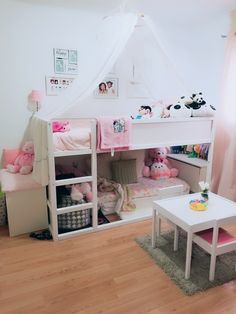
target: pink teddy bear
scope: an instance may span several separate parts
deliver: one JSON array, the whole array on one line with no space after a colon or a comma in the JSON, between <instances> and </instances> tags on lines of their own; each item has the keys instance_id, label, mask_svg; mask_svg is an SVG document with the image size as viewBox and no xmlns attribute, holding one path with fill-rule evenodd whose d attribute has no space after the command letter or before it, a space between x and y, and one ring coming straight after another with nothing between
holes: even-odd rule
<instances>
[{"instance_id":1,"label":"pink teddy bear","mask_svg":"<svg viewBox=\"0 0 236 314\"><path fill-rule=\"evenodd\" d=\"M11 173L19 173L24 175L28 174L33 170L34 150L34 146L32 141L29 141L25 143L22 148L21 151L16 158L13 164L8 164L6 168Z\"/></svg>"},{"instance_id":2,"label":"pink teddy bear","mask_svg":"<svg viewBox=\"0 0 236 314\"><path fill-rule=\"evenodd\" d=\"M168 148L164 147L160 147L162 148L149 149L149 158L145 161L145 165L143 169L143 176L148 177L150 177L156 179L162 177L176 177L178 174L178 169L174 168L171 168L170 165L169 161L167 160Z\"/></svg>"},{"instance_id":3,"label":"pink teddy bear","mask_svg":"<svg viewBox=\"0 0 236 314\"><path fill-rule=\"evenodd\" d=\"M53 121L52 124L52 129L54 133L57 132L66 132L70 130L70 128L69 121Z\"/></svg>"}]
</instances>

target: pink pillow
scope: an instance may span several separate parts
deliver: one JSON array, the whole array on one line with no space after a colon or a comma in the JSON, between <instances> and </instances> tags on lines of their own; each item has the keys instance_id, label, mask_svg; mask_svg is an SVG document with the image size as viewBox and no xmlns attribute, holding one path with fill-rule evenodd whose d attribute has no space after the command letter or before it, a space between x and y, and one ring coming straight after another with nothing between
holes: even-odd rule
<instances>
[{"instance_id":1,"label":"pink pillow","mask_svg":"<svg viewBox=\"0 0 236 314\"><path fill-rule=\"evenodd\" d=\"M20 149L3 149L3 168L7 168L5 167L9 164L13 164L16 158L20 152Z\"/></svg>"}]
</instances>

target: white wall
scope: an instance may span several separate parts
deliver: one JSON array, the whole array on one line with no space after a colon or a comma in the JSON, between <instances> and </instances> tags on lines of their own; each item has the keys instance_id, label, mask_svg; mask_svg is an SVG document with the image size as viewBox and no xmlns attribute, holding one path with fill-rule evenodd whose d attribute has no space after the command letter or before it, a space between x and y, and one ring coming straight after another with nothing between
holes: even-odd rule
<instances>
[{"instance_id":1,"label":"white wall","mask_svg":"<svg viewBox=\"0 0 236 314\"><path fill-rule=\"evenodd\" d=\"M27 103L27 96L32 89L45 90L45 75L54 75L53 60L53 48L76 48L79 52L79 62L83 62L87 53L91 53L89 47L97 24L101 16L106 14L106 8L97 11L81 11L78 4L76 8L45 5L33 4L29 1L11 0L1 0L0 9L0 48L1 71L0 102L1 106L0 131L0 154L3 147L14 147L20 145L30 114L26 109ZM225 12L209 19L205 16L201 23L197 23L197 16L191 25L191 19L187 20L189 26L183 18L173 15L168 15L168 10L161 12L161 7L156 6L149 7L140 0L143 4L143 12L150 14L155 23L163 46L169 58L182 78L189 92L196 91L202 91L209 102L217 106L219 95L220 81L223 62L225 40L220 35L228 32L230 16ZM74 108L72 113L81 116L96 116L100 114L134 113L140 104L149 103L148 99L127 99L127 88L126 83L129 79L128 70L131 64L124 55L118 61L117 72L120 82L120 98L116 100L95 100L92 95L82 108ZM164 98L169 90L170 96L177 97L182 96L183 92L178 86L170 71L163 71L163 60L157 52L156 58L161 63L152 69L150 80L156 85L156 97ZM140 50L149 44L142 41L139 48ZM78 46L75 46L75 38L79 38Z\"/></svg>"},{"instance_id":2,"label":"white wall","mask_svg":"<svg viewBox=\"0 0 236 314\"><path fill-rule=\"evenodd\" d=\"M43 6L25 3L20 1L8 0L1 0L0 7L0 54L1 70L0 103L1 107L0 120L0 155L2 148L13 148L19 145L31 114L27 109L27 98L32 89L45 90L45 75L54 75L53 54L53 48L73 48L78 49L80 60L85 57L89 48L90 36L93 32L98 22L98 16L94 14L83 11L47 6ZM79 38L78 42L78 46L75 46L75 38Z\"/></svg>"}]
</instances>

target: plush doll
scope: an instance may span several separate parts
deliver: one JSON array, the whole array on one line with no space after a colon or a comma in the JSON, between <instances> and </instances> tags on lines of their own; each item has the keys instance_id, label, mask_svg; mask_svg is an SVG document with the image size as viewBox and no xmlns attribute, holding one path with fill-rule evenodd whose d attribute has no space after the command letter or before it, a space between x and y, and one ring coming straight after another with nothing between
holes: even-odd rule
<instances>
[{"instance_id":1,"label":"plush doll","mask_svg":"<svg viewBox=\"0 0 236 314\"><path fill-rule=\"evenodd\" d=\"M192 103L188 105L191 107L192 111L192 117L201 117L210 116L214 116L216 109L211 105L207 104L205 100L204 100L201 91L200 93L194 94L192 94L191 100L192 98Z\"/></svg>"},{"instance_id":2,"label":"plush doll","mask_svg":"<svg viewBox=\"0 0 236 314\"><path fill-rule=\"evenodd\" d=\"M162 147L160 148L150 149L148 153L148 158L145 162L145 165L143 169L143 176L146 177L167 177L165 176L172 177L176 177L178 174L178 169L174 168L172 168L168 160L167 161L168 148L166 147ZM156 173L157 171L157 174L153 174Z\"/></svg>"},{"instance_id":3,"label":"plush doll","mask_svg":"<svg viewBox=\"0 0 236 314\"><path fill-rule=\"evenodd\" d=\"M74 200L79 201L85 198L87 202L91 202L93 197L90 184L86 182L82 183L76 184L72 186L71 194L71 198Z\"/></svg>"},{"instance_id":4,"label":"plush doll","mask_svg":"<svg viewBox=\"0 0 236 314\"><path fill-rule=\"evenodd\" d=\"M131 116L132 119L139 120L144 119L148 119L152 117L152 107L150 106L140 106L139 110L137 111L139 112L137 116L135 117Z\"/></svg>"},{"instance_id":5,"label":"plush doll","mask_svg":"<svg viewBox=\"0 0 236 314\"><path fill-rule=\"evenodd\" d=\"M191 117L192 113L192 108L191 110L190 104L192 103L192 99L185 96L183 96L174 104L167 106L164 112L164 117L180 118L183 117Z\"/></svg>"},{"instance_id":6,"label":"plush doll","mask_svg":"<svg viewBox=\"0 0 236 314\"><path fill-rule=\"evenodd\" d=\"M70 130L70 128L69 121L53 121L52 124L52 129L54 133L57 132L66 132Z\"/></svg>"},{"instance_id":7,"label":"plush doll","mask_svg":"<svg viewBox=\"0 0 236 314\"><path fill-rule=\"evenodd\" d=\"M154 162L151 167L152 168L146 167L144 167L143 175L147 177L151 177L153 179L165 178L176 177L178 173L178 169L174 168L169 169L167 165L165 163L161 162Z\"/></svg>"},{"instance_id":8,"label":"plush doll","mask_svg":"<svg viewBox=\"0 0 236 314\"><path fill-rule=\"evenodd\" d=\"M24 175L28 174L32 171L33 167L34 153L34 149L33 142L31 141L27 141L23 146L20 152L16 158L13 164L8 164L6 168L11 173L19 173Z\"/></svg>"}]
</instances>

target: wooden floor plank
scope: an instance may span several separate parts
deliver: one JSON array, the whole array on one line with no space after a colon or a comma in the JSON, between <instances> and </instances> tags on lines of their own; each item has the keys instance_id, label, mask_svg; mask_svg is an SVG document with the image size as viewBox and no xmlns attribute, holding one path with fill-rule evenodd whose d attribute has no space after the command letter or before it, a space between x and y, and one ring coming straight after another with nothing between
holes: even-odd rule
<instances>
[{"instance_id":1,"label":"wooden floor plank","mask_svg":"<svg viewBox=\"0 0 236 314\"><path fill-rule=\"evenodd\" d=\"M138 245L134 238L151 232L151 220L123 226L95 233L88 234L66 240L56 242L50 241L39 241L31 238L27 235L9 238L6 228L0 228L0 314L51 314L58 313L69 314L73 313L84 314L109 313L113 314L134 313L164 314L174 313L178 314L211 313L236 313L236 281L217 287L190 297L186 296ZM236 232L236 228L231 227L231 231Z\"/></svg>"}]
</instances>

